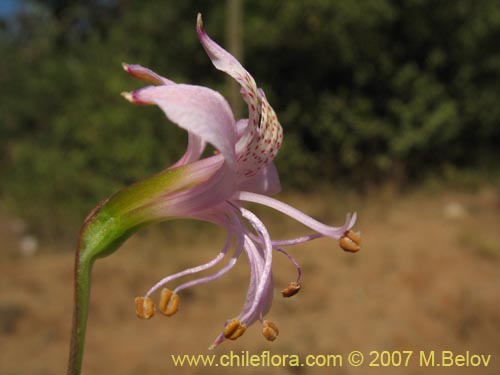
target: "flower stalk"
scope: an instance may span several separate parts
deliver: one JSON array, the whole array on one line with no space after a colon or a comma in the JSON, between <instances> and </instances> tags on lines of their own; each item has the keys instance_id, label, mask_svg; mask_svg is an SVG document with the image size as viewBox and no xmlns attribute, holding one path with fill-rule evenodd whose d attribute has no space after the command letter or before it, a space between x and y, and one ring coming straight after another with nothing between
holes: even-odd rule
<instances>
[{"instance_id":1,"label":"flower stalk","mask_svg":"<svg viewBox=\"0 0 500 375\"><path fill-rule=\"evenodd\" d=\"M184 187L184 184L176 183L183 170L179 169L174 171L166 171L135 184L121 191L99 204L86 218L81 228L75 256L74 275L74 305L71 336L68 375L80 374L82 365L91 287L91 274L95 260L110 255L119 248L122 243L141 227L156 220L150 214L148 221L144 212L144 208L155 195Z\"/></svg>"}]
</instances>

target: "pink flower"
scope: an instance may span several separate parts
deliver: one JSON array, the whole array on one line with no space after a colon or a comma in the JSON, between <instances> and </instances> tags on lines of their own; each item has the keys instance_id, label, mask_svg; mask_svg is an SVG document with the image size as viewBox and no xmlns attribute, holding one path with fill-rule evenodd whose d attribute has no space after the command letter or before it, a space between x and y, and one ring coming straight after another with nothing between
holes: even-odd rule
<instances>
[{"instance_id":1,"label":"pink flower","mask_svg":"<svg viewBox=\"0 0 500 375\"><path fill-rule=\"evenodd\" d=\"M214 259L207 263L166 277L157 282L143 297L136 299L138 315L143 318L149 318L154 313L154 304L150 296L156 291L182 276L193 274L209 269L227 257L231 247L235 247L229 260L223 268L209 276L201 277L177 286L172 292L167 289L162 292L159 309L168 316L176 313L178 306L178 293L187 288L206 283L221 277L233 267L242 253L246 254L250 264L250 284L242 311L235 317L226 321L224 327L211 346L215 347L227 338L234 339L242 335L246 328L258 321L262 324L264 336L272 341L279 334L276 325L263 319L271 307L273 296L272 257L275 250L286 254L298 269L298 279L282 292L284 296L291 296L300 290L300 268L295 260L281 248L325 236L339 240L342 248L351 251L359 250L360 235L351 231L356 219L356 214L347 216L345 223L339 227L331 227L321 223L292 207L270 196L280 191L280 181L273 161L280 148L283 138L282 128L263 91L258 88L253 78L234 57L213 41L204 31L201 16L198 14L197 29L199 40L216 68L228 74L241 85L241 94L248 106L248 119L235 120L228 102L217 92L205 87L175 83L142 66L123 64L124 68L128 73L153 85L122 95L132 103L158 105L171 121L188 132L189 142L185 154L164 173L177 174L176 183L170 184L167 189L157 192L133 207L135 216L139 213L148 221L157 221L183 217L208 221L223 227L227 232L227 240L224 247ZM311 235L283 241L272 240L263 222L254 214L242 206L246 201L268 206L299 221L314 231ZM199 159L208 142L220 152L215 155Z\"/></svg>"},{"instance_id":2,"label":"pink flower","mask_svg":"<svg viewBox=\"0 0 500 375\"><path fill-rule=\"evenodd\" d=\"M225 245L211 262L162 278L142 297L135 298L138 317L151 318L156 310L151 294L162 288L158 309L167 316L175 314L179 307L179 293L184 289L209 282L221 277L233 267L242 253L246 253L250 266L250 282L244 306L238 315L226 321L210 348L215 347L226 339L235 339L241 336L249 326L258 321L262 323L262 332L266 339L273 341L279 333L277 325L264 319L271 307L273 296L272 259L274 251L285 253L298 270L298 278L282 291L283 297L291 297L300 290L301 270L296 260L281 248L321 237L330 237L337 240L342 249L353 252L359 250L360 235L351 230L356 220L356 214L348 214L345 223L339 227L327 226L271 196L280 190L280 182L273 160L280 148L283 139L282 130L274 111L252 77L235 58L208 37L203 29L201 16L198 15L197 30L200 41L216 68L227 73L241 85L241 93L249 109L248 119L235 120L229 105L220 94L206 87L175 83L142 66L124 64L124 69L133 76L152 83L153 85L122 95L133 103L158 105L171 121L188 132L188 146L186 152L175 164L158 174L131 185L102 202L86 218L81 230L75 260L75 280L74 309L68 374L79 374L81 370L89 304L92 267L96 259L110 255L136 230L150 223L179 218L192 218L213 223L224 228L228 234ZM272 240L265 225L254 213L242 206L247 201L267 206L293 218L313 230L311 235L280 241ZM229 258L227 264L211 275L197 278L178 286L172 291L164 287L180 277L208 270L225 258ZM205 158L200 158L208 142L215 147L219 153Z\"/></svg>"}]
</instances>

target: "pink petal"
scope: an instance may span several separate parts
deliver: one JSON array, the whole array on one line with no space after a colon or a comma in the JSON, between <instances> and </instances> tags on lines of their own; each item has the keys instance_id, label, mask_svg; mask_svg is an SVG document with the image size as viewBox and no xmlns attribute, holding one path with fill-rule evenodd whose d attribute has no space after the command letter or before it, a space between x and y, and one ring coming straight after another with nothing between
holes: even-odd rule
<instances>
[{"instance_id":1,"label":"pink petal","mask_svg":"<svg viewBox=\"0 0 500 375\"><path fill-rule=\"evenodd\" d=\"M282 144L283 134L282 128L278 121L274 111L267 101L264 95L261 96L260 120L259 126L255 126L250 123L250 127L248 126L236 145L236 152L238 156L238 173L242 176L249 177L253 176L274 159Z\"/></svg>"},{"instance_id":2,"label":"pink petal","mask_svg":"<svg viewBox=\"0 0 500 375\"><path fill-rule=\"evenodd\" d=\"M242 135L243 135L246 128L248 124L248 119L241 119L236 122L237 139L238 138L239 140Z\"/></svg>"},{"instance_id":3,"label":"pink petal","mask_svg":"<svg viewBox=\"0 0 500 375\"><path fill-rule=\"evenodd\" d=\"M147 82L157 85L164 85L173 84L174 82L163 77L159 75L153 71L140 65L135 64L131 64L121 63L125 71L134 77L138 78Z\"/></svg>"},{"instance_id":4,"label":"pink petal","mask_svg":"<svg viewBox=\"0 0 500 375\"><path fill-rule=\"evenodd\" d=\"M216 43L208 36L203 28L203 24L201 14L198 14L197 23L197 30L199 39L207 54L216 68L228 74L236 80L242 87L241 92L244 99L247 103L249 108L249 119L252 124L256 126L259 118L259 108L260 106L259 95L255 81L253 78L233 56Z\"/></svg>"},{"instance_id":5,"label":"pink petal","mask_svg":"<svg viewBox=\"0 0 500 375\"><path fill-rule=\"evenodd\" d=\"M278 194L281 190L281 186L279 176L275 166L272 162L265 167L257 172L257 174L251 177L243 179L238 185L238 189L242 191L247 191L259 194L270 195Z\"/></svg>"},{"instance_id":6,"label":"pink petal","mask_svg":"<svg viewBox=\"0 0 500 375\"><path fill-rule=\"evenodd\" d=\"M199 86L180 84L161 86L151 86L134 91L131 96L131 100L136 103L149 104L156 104L161 108L169 119L180 127L197 136L203 141L210 143L223 154L228 165L234 170L235 164L235 145L236 141L235 126L235 121L229 105L225 99L216 91ZM201 146L198 141L193 147L198 150L187 150L197 155Z\"/></svg>"},{"instance_id":7,"label":"pink petal","mask_svg":"<svg viewBox=\"0 0 500 375\"><path fill-rule=\"evenodd\" d=\"M205 148L206 144L207 143L194 133L188 132L188 146L184 154L175 164L170 167L170 169L173 168L191 163L198 160L202 154Z\"/></svg>"},{"instance_id":8,"label":"pink petal","mask_svg":"<svg viewBox=\"0 0 500 375\"><path fill-rule=\"evenodd\" d=\"M234 57L211 39L204 30L201 15L198 13L197 30L200 42L216 68L227 73L241 85L241 93L249 108L249 116L248 123L237 144L238 166L239 173L245 177L251 177L271 161L276 155L282 143L282 129L272 108L269 104L262 90L258 89L253 78Z\"/></svg>"},{"instance_id":9,"label":"pink petal","mask_svg":"<svg viewBox=\"0 0 500 375\"><path fill-rule=\"evenodd\" d=\"M209 167L209 173L213 173L208 180L201 180L200 183L192 188L168 194L153 201L149 206L140 207L153 217L164 218L199 218L207 210L213 212L214 208L232 197L236 192L236 186L233 178L234 174L229 168L227 164L223 163L217 170L215 164ZM182 168L189 168L195 164L190 164Z\"/></svg>"}]
</instances>

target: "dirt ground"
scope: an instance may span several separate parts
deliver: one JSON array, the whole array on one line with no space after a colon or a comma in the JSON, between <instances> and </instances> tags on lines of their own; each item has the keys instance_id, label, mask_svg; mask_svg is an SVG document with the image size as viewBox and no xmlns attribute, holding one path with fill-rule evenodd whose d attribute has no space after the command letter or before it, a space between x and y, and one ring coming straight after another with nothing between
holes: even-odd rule
<instances>
[{"instance_id":1,"label":"dirt ground","mask_svg":"<svg viewBox=\"0 0 500 375\"><path fill-rule=\"evenodd\" d=\"M280 327L277 341L269 342L262 337L259 326L254 325L238 340L224 343L213 351L206 350L227 319L236 316L242 307L249 279L249 266L244 256L232 271L218 281L181 292L181 308L177 315L167 318L159 315L148 321L137 319L133 300L164 276L211 259L223 245L224 231L210 226L179 222L165 223L134 235L117 253L96 263L93 274L93 284L84 365L84 374L317 374L500 374L500 189L486 186L471 193L444 189L398 195L380 192L364 197L338 195L332 192L279 197L321 220L336 225L342 224L345 211L358 210L359 220L356 229L362 230L363 248L358 254L343 253L334 240L322 239L288 249L300 263L303 271L303 290L293 298L283 299L279 291L295 278L295 270L284 255L274 254L275 298L269 318ZM67 250L68 244L50 245L30 242L14 219L3 216L0 220L1 275L0 296L0 374L64 374L66 367L72 307L73 252ZM192 366L174 367L171 354L214 354L218 358L228 353L258 355L267 350L273 355L298 355L303 362L307 355L340 354L343 360L335 366L222 367ZM423 367L419 365L420 351L427 357L433 350L438 364L443 350L456 355L491 355L488 366L447 366ZM270 227L274 239L308 233L303 227L269 210L254 208ZM348 354L356 350L364 354L365 362L357 368L348 364ZM392 366L383 367L388 354L393 356ZM407 368L403 351L412 351ZM399 367L396 362L401 353L404 360ZM378 361L374 352L382 353Z\"/></svg>"}]
</instances>

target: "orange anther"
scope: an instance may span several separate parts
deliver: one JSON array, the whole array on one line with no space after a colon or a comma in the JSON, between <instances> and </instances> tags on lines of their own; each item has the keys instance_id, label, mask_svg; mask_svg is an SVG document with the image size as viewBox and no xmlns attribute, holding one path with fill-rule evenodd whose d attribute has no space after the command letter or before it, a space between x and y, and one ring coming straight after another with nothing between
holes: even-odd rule
<instances>
[{"instance_id":1,"label":"orange anther","mask_svg":"<svg viewBox=\"0 0 500 375\"><path fill-rule=\"evenodd\" d=\"M225 338L228 339L234 340L241 336L245 331L247 327L243 324L237 319L234 319L228 323L225 327L223 333Z\"/></svg>"},{"instance_id":2,"label":"orange anther","mask_svg":"<svg viewBox=\"0 0 500 375\"><path fill-rule=\"evenodd\" d=\"M159 309L161 313L167 316L172 316L179 310L180 300L179 296L168 289L164 288L161 293L159 305Z\"/></svg>"},{"instance_id":3,"label":"orange anther","mask_svg":"<svg viewBox=\"0 0 500 375\"><path fill-rule=\"evenodd\" d=\"M136 297L135 299L136 311L138 317L142 319L150 319L153 315L154 317L155 308L154 301L149 297Z\"/></svg>"},{"instance_id":4,"label":"orange anther","mask_svg":"<svg viewBox=\"0 0 500 375\"><path fill-rule=\"evenodd\" d=\"M293 281L294 282L290 282L288 286L284 289L281 292L283 297L291 297L298 293L299 292L301 288L301 284L297 282Z\"/></svg>"},{"instance_id":5,"label":"orange anther","mask_svg":"<svg viewBox=\"0 0 500 375\"><path fill-rule=\"evenodd\" d=\"M354 242L359 245L360 245L361 241L361 236L360 232L354 232L353 230L349 230L346 234L346 236L352 240Z\"/></svg>"},{"instance_id":6,"label":"orange anther","mask_svg":"<svg viewBox=\"0 0 500 375\"><path fill-rule=\"evenodd\" d=\"M346 251L352 252L356 252L360 250L361 237L359 232L357 233L351 230L350 230L346 232L345 231L344 236L342 236L339 240L339 244L342 249Z\"/></svg>"},{"instance_id":7,"label":"orange anther","mask_svg":"<svg viewBox=\"0 0 500 375\"><path fill-rule=\"evenodd\" d=\"M262 333L266 339L270 341L274 341L279 334L279 330L275 323L272 322L267 320L264 320L263 324Z\"/></svg>"}]
</instances>

